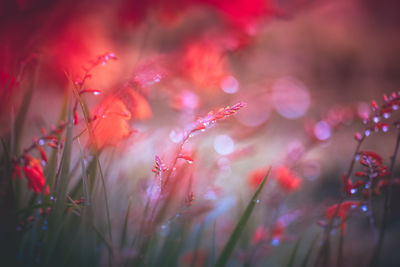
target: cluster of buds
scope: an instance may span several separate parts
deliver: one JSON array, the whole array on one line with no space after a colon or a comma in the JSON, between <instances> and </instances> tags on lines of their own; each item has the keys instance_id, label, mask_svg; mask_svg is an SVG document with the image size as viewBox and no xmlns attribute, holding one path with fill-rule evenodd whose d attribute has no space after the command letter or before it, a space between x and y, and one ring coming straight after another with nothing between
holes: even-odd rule
<instances>
[{"instance_id":1,"label":"cluster of buds","mask_svg":"<svg viewBox=\"0 0 400 267\"><path fill-rule=\"evenodd\" d=\"M213 126L217 121L222 120L234 114L239 110L244 107L246 107L246 103L242 102L240 102L232 106L228 106L224 108L220 108L220 109L214 112L214 111L209 112L205 117L198 118L194 124L194 126L188 131L187 136L191 136L193 134L198 131L203 131L207 128L209 128Z\"/></svg>"},{"instance_id":2,"label":"cluster of buds","mask_svg":"<svg viewBox=\"0 0 400 267\"><path fill-rule=\"evenodd\" d=\"M358 192L361 188L364 198L368 198L371 193L377 194L381 191L379 185L384 186L379 182L389 175L389 172L386 165L383 165L383 161L381 156L378 153L370 151L362 151L356 156L359 160L361 165L363 166L363 170L355 173L355 176L361 178L354 183L351 183L350 179L346 176L343 176L343 180L346 184L345 185L345 190L346 194L350 196ZM374 184L376 186L373 188Z\"/></svg>"},{"instance_id":3,"label":"cluster of buds","mask_svg":"<svg viewBox=\"0 0 400 267\"><path fill-rule=\"evenodd\" d=\"M169 169L168 168L162 161L160 157L156 155L155 158L155 162L153 166L152 172L158 176L160 176L165 172Z\"/></svg>"},{"instance_id":4,"label":"cluster of buds","mask_svg":"<svg viewBox=\"0 0 400 267\"><path fill-rule=\"evenodd\" d=\"M368 137L372 132L389 132L389 123L383 121L390 118L393 112L399 109L400 105L400 91L397 93L393 92L389 97L385 93L383 96L383 103L380 107L375 100L370 103L372 113L363 117L363 123L367 125L364 131L364 135L360 134L361 133L356 133L354 137L358 142L363 141L364 137ZM397 121L393 123L398 129L400 126L400 122Z\"/></svg>"}]
</instances>

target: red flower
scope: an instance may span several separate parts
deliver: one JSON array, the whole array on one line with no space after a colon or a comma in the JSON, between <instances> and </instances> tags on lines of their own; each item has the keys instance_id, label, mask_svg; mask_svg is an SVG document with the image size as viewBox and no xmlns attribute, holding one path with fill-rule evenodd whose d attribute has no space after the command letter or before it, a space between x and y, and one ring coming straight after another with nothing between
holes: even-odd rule
<instances>
[{"instance_id":1,"label":"red flower","mask_svg":"<svg viewBox=\"0 0 400 267\"><path fill-rule=\"evenodd\" d=\"M278 168L275 171L276 175L275 178L279 186L284 190L288 192L294 191L300 187L302 182L301 178L300 178L287 167L283 166Z\"/></svg>"},{"instance_id":2,"label":"red flower","mask_svg":"<svg viewBox=\"0 0 400 267\"><path fill-rule=\"evenodd\" d=\"M46 181L43 171L42 167L39 160L28 155L24 158L26 159L26 163L24 167L22 167L22 170L28 180L28 188L35 192L36 194L40 194L42 191ZM47 185L44 192L46 196L47 195L49 194L49 188Z\"/></svg>"},{"instance_id":3,"label":"red flower","mask_svg":"<svg viewBox=\"0 0 400 267\"><path fill-rule=\"evenodd\" d=\"M183 60L183 71L193 82L196 85L200 88L210 91L220 87L218 87L222 78L228 74L227 63L225 58L221 50L214 45L206 43L191 43L187 48L184 55Z\"/></svg>"},{"instance_id":4,"label":"red flower","mask_svg":"<svg viewBox=\"0 0 400 267\"><path fill-rule=\"evenodd\" d=\"M358 207L361 203L358 201L344 201L340 206L336 216L340 218L340 226L342 233L343 234L344 234L346 227L346 221L349 210L352 208ZM326 209L326 220L330 220L333 219L335 214L338 207L338 204L334 204Z\"/></svg>"},{"instance_id":5,"label":"red flower","mask_svg":"<svg viewBox=\"0 0 400 267\"><path fill-rule=\"evenodd\" d=\"M252 237L252 242L254 245L259 243L262 242L268 241L270 235L270 231L266 228L262 226L259 226L255 231Z\"/></svg>"},{"instance_id":6,"label":"red flower","mask_svg":"<svg viewBox=\"0 0 400 267\"><path fill-rule=\"evenodd\" d=\"M14 169L12 174L12 178L13 180L18 177L20 179L22 179L21 171L23 170L23 167L18 164L17 163L14 167Z\"/></svg>"},{"instance_id":7,"label":"red flower","mask_svg":"<svg viewBox=\"0 0 400 267\"><path fill-rule=\"evenodd\" d=\"M257 188L260 184L267 173L267 169L265 168L262 168L255 170L250 173L248 177L248 183L250 187L254 187Z\"/></svg>"},{"instance_id":8,"label":"red flower","mask_svg":"<svg viewBox=\"0 0 400 267\"><path fill-rule=\"evenodd\" d=\"M273 245L277 245L283 240L287 239L286 235L285 234L285 228L284 224L278 221L271 229L271 231L267 228L260 226L256 229L252 237L252 243L255 244L260 244L258 243L269 241L271 238L271 241Z\"/></svg>"},{"instance_id":9,"label":"red flower","mask_svg":"<svg viewBox=\"0 0 400 267\"><path fill-rule=\"evenodd\" d=\"M123 101L116 97L112 96L104 101L98 108L96 113L97 119L93 123L93 135L96 148L102 148L109 145L116 145L120 141L130 135L130 130L128 122L131 118L131 113L126 106Z\"/></svg>"}]
</instances>

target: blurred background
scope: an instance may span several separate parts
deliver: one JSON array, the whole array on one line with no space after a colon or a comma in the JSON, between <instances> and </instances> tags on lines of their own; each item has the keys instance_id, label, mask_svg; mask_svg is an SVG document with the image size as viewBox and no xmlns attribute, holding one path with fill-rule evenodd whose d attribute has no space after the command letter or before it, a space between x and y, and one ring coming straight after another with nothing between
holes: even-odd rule
<instances>
[{"instance_id":1,"label":"blurred background","mask_svg":"<svg viewBox=\"0 0 400 267\"><path fill-rule=\"evenodd\" d=\"M7 134L16 111L26 104L23 99L31 82L35 84L26 121L23 147L28 146L33 136L39 136L41 127L57 123L64 98L70 87L68 76L77 79L97 56L112 52L118 59L95 68L86 84L89 89L101 90L101 94L84 96L93 115L117 99L130 111L129 119L99 126L98 141L103 150L102 159L106 174L114 225L120 225L129 200L143 204L143 196L132 192L146 192L156 154L167 163L172 159L185 131L198 116L204 116L210 111L243 101L248 105L233 116L194 136L182 149L194 159L184 167L190 174L199 216L218 217L213 229L218 234L217 247L222 247L237 218L255 188L257 175L272 164L274 177L287 176L301 179L293 185L281 184L278 178L267 184L254 220L248 229L251 247L268 235L273 237L271 246L250 257L264 259L271 266L282 266L298 237L309 243L323 228L316 223L324 219L326 207L337 202L342 192L342 176L348 169L356 144L353 134L364 129L362 121L370 112L369 103L375 99L380 103L382 94L398 90L400 83L400 21L398 1L360 0L185 0L58 1L40 0L2 0L0 4L0 133ZM373 246L366 218L362 211L356 211L346 231L344 254L346 267L364 265ZM399 208L395 208L383 252L386 266L396 266L400 259L393 250L399 237ZM388 165L394 145L394 132L375 134L365 142L365 149L380 152ZM265 234L264 227L280 221L285 233L270 229L273 233ZM238 267L249 257L244 247L235 257ZM129 222L134 225L138 219L134 203ZM75 129L77 135L86 126L81 122ZM206 249L209 245L206 240L200 245ZM308 246L299 249L305 254ZM87 137L83 136L83 147Z\"/></svg>"}]
</instances>

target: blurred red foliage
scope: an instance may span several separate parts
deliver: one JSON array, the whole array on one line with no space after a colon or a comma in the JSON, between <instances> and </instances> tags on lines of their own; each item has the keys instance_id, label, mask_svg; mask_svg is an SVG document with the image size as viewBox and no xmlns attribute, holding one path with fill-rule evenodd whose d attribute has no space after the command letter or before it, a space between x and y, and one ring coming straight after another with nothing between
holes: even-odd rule
<instances>
[{"instance_id":1,"label":"blurred red foliage","mask_svg":"<svg viewBox=\"0 0 400 267\"><path fill-rule=\"evenodd\" d=\"M345 233L346 227L346 220L350 209L357 207L361 204L359 201L344 201L342 204L341 202L338 212L335 211L338 209L338 204L335 204L331 206L326 209L326 214L325 216L327 220L332 220L335 215L340 218L340 227L343 235Z\"/></svg>"},{"instance_id":2,"label":"blurred red foliage","mask_svg":"<svg viewBox=\"0 0 400 267\"><path fill-rule=\"evenodd\" d=\"M275 178L278 184L281 188L287 192L290 192L296 190L301 186L302 182L301 178L300 178L286 166L281 166L275 170Z\"/></svg>"}]
</instances>

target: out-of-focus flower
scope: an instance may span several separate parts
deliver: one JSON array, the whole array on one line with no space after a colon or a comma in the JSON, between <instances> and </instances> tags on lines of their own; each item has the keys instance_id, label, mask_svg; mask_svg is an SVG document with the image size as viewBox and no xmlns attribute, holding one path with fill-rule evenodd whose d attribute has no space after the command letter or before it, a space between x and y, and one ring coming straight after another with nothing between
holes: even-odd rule
<instances>
[{"instance_id":1,"label":"out-of-focus flower","mask_svg":"<svg viewBox=\"0 0 400 267\"><path fill-rule=\"evenodd\" d=\"M185 110L189 111L197 109L199 107L200 101L199 97L193 92L188 90L184 90L175 96L171 104L172 107L178 110Z\"/></svg>"},{"instance_id":2,"label":"out-of-focus flower","mask_svg":"<svg viewBox=\"0 0 400 267\"><path fill-rule=\"evenodd\" d=\"M249 31L256 20L269 13L270 7L269 1L263 0L206 0L203 2L208 2L212 5L216 7L221 13L225 15L227 20L239 27L247 29Z\"/></svg>"},{"instance_id":3,"label":"out-of-focus flower","mask_svg":"<svg viewBox=\"0 0 400 267\"><path fill-rule=\"evenodd\" d=\"M335 204L327 208L325 216L326 220L330 220L334 218L335 215L340 218L340 226L342 233L343 234L344 234L346 227L346 220L350 209L356 208L356 207L360 206L361 203L358 201L344 201L344 202L340 204L339 210L337 212L338 206L338 204Z\"/></svg>"},{"instance_id":4,"label":"out-of-focus flower","mask_svg":"<svg viewBox=\"0 0 400 267\"><path fill-rule=\"evenodd\" d=\"M270 235L270 231L266 228L262 226L258 226L260 227L257 227L254 233L253 232L252 241L253 245L263 242L268 241L268 239Z\"/></svg>"},{"instance_id":5,"label":"out-of-focus flower","mask_svg":"<svg viewBox=\"0 0 400 267\"><path fill-rule=\"evenodd\" d=\"M116 145L120 141L125 138L129 136L131 132L129 126L128 122L131 117L131 113L126 106L123 101L116 97L112 96L104 101L97 109L96 113L96 120L93 121L93 125L92 129L93 133L94 145L99 149L103 148L108 145Z\"/></svg>"},{"instance_id":6,"label":"out-of-focus flower","mask_svg":"<svg viewBox=\"0 0 400 267\"><path fill-rule=\"evenodd\" d=\"M135 119L140 120L144 120L148 119L152 117L152 111L150 106L148 102L145 97L140 94L132 89L128 88L128 92L131 97L133 103L132 112L132 117Z\"/></svg>"},{"instance_id":7,"label":"out-of-focus flower","mask_svg":"<svg viewBox=\"0 0 400 267\"><path fill-rule=\"evenodd\" d=\"M278 184L281 188L287 192L289 192L293 191L297 189L301 186L302 182L301 178L299 177L287 167L285 166L281 166L275 170L275 178Z\"/></svg>"},{"instance_id":8,"label":"out-of-focus flower","mask_svg":"<svg viewBox=\"0 0 400 267\"><path fill-rule=\"evenodd\" d=\"M184 56L183 61L183 71L189 79L191 79L196 86L209 90L218 89L221 81L228 73L227 68L227 63L221 51L214 45L209 44L199 42L201 43L193 43L187 46Z\"/></svg>"},{"instance_id":9,"label":"out-of-focus flower","mask_svg":"<svg viewBox=\"0 0 400 267\"><path fill-rule=\"evenodd\" d=\"M252 242L254 245L262 242L271 241L271 244L274 246L278 245L281 241L287 239L286 235L285 234L285 226L279 221L278 220L274 226L273 225L272 231L262 226L259 226L254 233L252 237Z\"/></svg>"},{"instance_id":10,"label":"out-of-focus flower","mask_svg":"<svg viewBox=\"0 0 400 267\"><path fill-rule=\"evenodd\" d=\"M250 187L254 187L257 188L260 184L264 178L268 171L267 168L262 168L252 171L248 176L248 184Z\"/></svg>"},{"instance_id":11,"label":"out-of-focus flower","mask_svg":"<svg viewBox=\"0 0 400 267\"><path fill-rule=\"evenodd\" d=\"M190 251L186 253L182 256L181 261L184 266L191 266L200 267L205 265L205 262L207 258L207 252L201 249L199 249L195 251ZM191 264L194 263L193 265Z\"/></svg>"},{"instance_id":12,"label":"out-of-focus flower","mask_svg":"<svg viewBox=\"0 0 400 267\"><path fill-rule=\"evenodd\" d=\"M17 164L15 165L13 175L13 179L17 178L22 178L21 172L23 172L28 181L28 188L33 191L37 194L41 193L46 182L42 167L39 159L34 158L26 154L25 159L25 165L21 166ZM49 193L49 188L47 185L44 192L47 196Z\"/></svg>"},{"instance_id":13,"label":"out-of-focus flower","mask_svg":"<svg viewBox=\"0 0 400 267\"><path fill-rule=\"evenodd\" d=\"M247 30L248 33L252 33L251 30L254 23L261 18L269 15L272 11L269 1L265 0L166 0L131 0L133 1L123 0L120 8L120 12L119 16L123 25L126 26L134 26L138 25L144 21L151 10L156 10L158 19L162 21L163 24L170 25L181 21L183 16L187 15L190 7L192 9L196 7L207 6L213 8L223 16L221 17L231 24L236 28L243 30Z\"/></svg>"}]
</instances>

